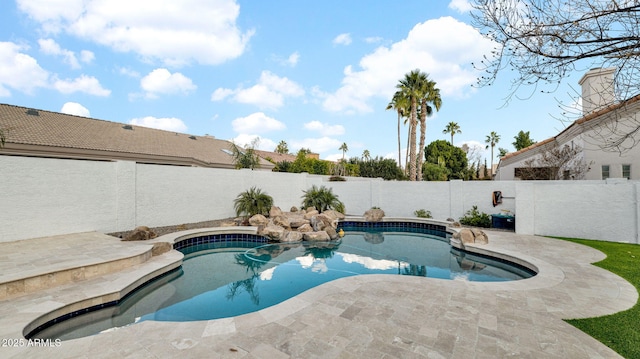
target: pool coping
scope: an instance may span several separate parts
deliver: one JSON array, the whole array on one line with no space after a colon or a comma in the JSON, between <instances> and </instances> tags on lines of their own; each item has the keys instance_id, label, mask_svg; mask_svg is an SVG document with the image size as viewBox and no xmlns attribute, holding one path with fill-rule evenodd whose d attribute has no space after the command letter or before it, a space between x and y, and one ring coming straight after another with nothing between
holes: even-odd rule
<instances>
[{"instance_id":1,"label":"pool coping","mask_svg":"<svg viewBox=\"0 0 640 359\"><path fill-rule=\"evenodd\" d=\"M29 323L54 309L94 300L90 295L103 291L103 299L109 296L125 296L128 290L133 290L132 285L146 277L159 275L162 271L181 262L182 256L176 251L171 251L148 261L154 263L144 263L131 270L129 278L109 278L126 276L127 272L121 272L106 276L106 281L89 280L85 283L75 283L45 290L48 301L32 293L15 299L17 311L0 310L6 316L0 319L0 326L4 338L18 338ZM403 278L391 278L385 275L366 275L340 279L309 290L295 297L274 306L238 317L207 321L208 336L234 333L248 325L252 327L280 321L312 305L316 300L337 290L354 291L353 283L359 283L357 287L379 282L399 283L415 282L415 279ZM520 259L527 263L532 264L539 270L539 274L531 278L517 281L498 283L476 283L472 282L452 283L452 287L462 286L467 289L493 292L512 291L533 291L557 286L567 279L564 272L561 268L538 257L529 255L520 251L507 249L509 236L519 237L511 233L492 232L489 245L466 245L465 250L493 256L499 255L509 259ZM199 235L227 233L241 233L257 234L257 227L218 227L178 232L162 236L148 243L167 242L172 243ZM617 298L621 303L600 309L605 313L627 309L637 302L638 295L634 288L624 280L618 280L620 289ZM84 287L81 294L74 294L85 298L75 302L71 299L74 295L63 295L66 290L78 291L83 284L94 286L90 289ZM135 331L163 327L163 323L144 323L135 325ZM92 337L63 342L72 344L92 342L99 339ZM10 348L8 354L21 356L29 348ZM436 279L418 278L432 284L447 286ZM601 259L601 254L592 256L588 260ZM110 337L118 334L106 333L98 337ZM496 236L500 243L492 243ZM150 265L155 266L155 270L150 271ZM8 304L2 301L0 308ZM256 319L252 326L248 323ZM139 275L137 280L130 279ZM108 289L121 288L118 290L106 290Z\"/></svg>"}]
</instances>

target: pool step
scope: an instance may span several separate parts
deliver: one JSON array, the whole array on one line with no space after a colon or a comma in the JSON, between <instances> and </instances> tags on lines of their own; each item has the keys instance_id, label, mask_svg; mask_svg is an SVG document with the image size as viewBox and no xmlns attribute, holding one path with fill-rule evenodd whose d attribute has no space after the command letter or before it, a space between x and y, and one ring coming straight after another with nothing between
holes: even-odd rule
<instances>
[{"instance_id":1,"label":"pool step","mask_svg":"<svg viewBox=\"0 0 640 359\"><path fill-rule=\"evenodd\" d=\"M78 282L115 272L146 262L152 257L152 243L140 242L124 242L117 238L96 232L86 232L0 243L0 300L12 298L37 291L70 283Z\"/></svg>"}]
</instances>

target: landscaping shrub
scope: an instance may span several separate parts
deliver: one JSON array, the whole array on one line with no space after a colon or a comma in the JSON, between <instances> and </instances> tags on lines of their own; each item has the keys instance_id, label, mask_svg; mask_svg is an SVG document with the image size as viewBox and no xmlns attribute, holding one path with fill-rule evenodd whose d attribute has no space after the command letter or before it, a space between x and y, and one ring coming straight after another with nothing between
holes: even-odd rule
<instances>
[{"instance_id":1,"label":"landscaping shrub","mask_svg":"<svg viewBox=\"0 0 640 359\"><path fill-rule=\"evenodd\" d=\"M237 216L242 216L246 218L250 217L256 214L260 214L268 216L270 210L273 205L273 198L266 193L255 187L253 187L248 190L239 194L237 198L234 201L234 206Z\"/></svg>"},{"instance_id":2,"label":"landscaping shrub","mask_svg":"<svg viewBox=\"0 0 640 359\"><path fill-rule=\"evenodd\" d=\"M322 212L328 209L332 209L342 213L345 211L344 204L339 200L337 195L333 194L331 189L323 186L317 187L313 185L310 190L304 191L302 206L304 208L313 207L320 212Z\"/></svg>"},{"instance_id":3,"label":"landscaping shrub","mask_svg":"<svg viewBox=\"0 0 640 359\"><path fill-rule=\"evenodd\" d=\"M477 206L473 206L471 210L467 211L464 216L460 218L459 222L463 225L478 227L491 228L491 217L487 214L478 210Z\"/></svg>"},{"instance_id":4,"label":"landscaping shrub","mask_svg":"<svg viewBox=\"0 0 640 359\"><path fill-rule=\"evenodd\" d=\"M432 218L431 212L427 210L421 209L414 211L414 215L419 218Z\"/></svg>"}]
</instances>

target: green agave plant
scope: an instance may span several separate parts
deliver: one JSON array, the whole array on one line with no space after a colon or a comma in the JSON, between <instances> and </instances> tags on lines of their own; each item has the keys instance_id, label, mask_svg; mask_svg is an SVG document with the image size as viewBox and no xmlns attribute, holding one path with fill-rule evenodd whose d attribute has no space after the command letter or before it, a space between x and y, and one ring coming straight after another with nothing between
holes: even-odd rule
<instances>
[{"instance_id":1,"label":"green agave plant","mask_svg":"<svg viewBox=\"0 0 640 359\"><path fill-rule=\"evenodd\" d=\"M345 212L344 204L339 200L337 195L333 194L331 189L323 186L317 187L314 184L310 189L304 192L302 206L304 208L313 207L320 212L330 209L336 210L341 213Z\"/></svg>"},{"instance_id":2,"label":"green agave plant","mask_svg":"<svg viewBox=\"0 0 640 359\"><path fill-rule=\"evenodd\" d=\"M253 187L248 190L239 194L234 201L234 206L237 216L242 216L246 218L250 217L256 214L260 214L268 216L270 210L273 205L273 198L266 193L255 187Z\"/></svg>"}]
</instances>

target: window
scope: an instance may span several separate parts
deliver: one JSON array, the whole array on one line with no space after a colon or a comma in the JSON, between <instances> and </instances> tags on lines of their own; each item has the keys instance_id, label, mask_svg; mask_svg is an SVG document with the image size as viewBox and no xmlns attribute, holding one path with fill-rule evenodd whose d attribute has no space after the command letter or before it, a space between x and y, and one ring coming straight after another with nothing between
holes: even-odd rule
<instances>
[{"instance_id":1,"label":"window","mask_svg":"<svg viewBox=\"0 0 640 359\"><path fill-rule=\"evenodd\" d=\"M564 170L563 173L563 180L570 180L571 178L570 174L570 170Z\"/></svg>"},{"instance_id":2,"label":"window","mask_svg":"<svg viewBox=\"0 0 640 359\"><path fill-rule=\"evenodd\" d=\"M608 178L609 178L609 174L610 166L608 165L602 165L602 179L605 180Z\"/></svg>"},{"instance_id":3,"label":"window","mask_svg":"<svg viewBox=\"0 0 640 359\"><path fill-rule=\"evenodd\" d=\"M631 165L629 164L623 164L622 167L622 177L627 179L631 179Z\"/></svg>"}]
</instances>

